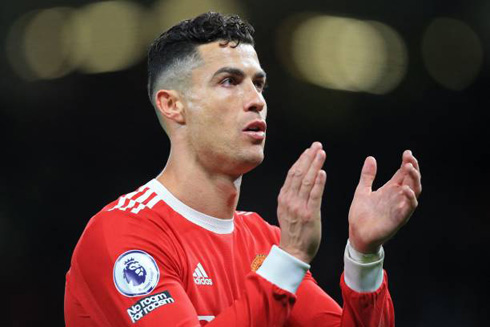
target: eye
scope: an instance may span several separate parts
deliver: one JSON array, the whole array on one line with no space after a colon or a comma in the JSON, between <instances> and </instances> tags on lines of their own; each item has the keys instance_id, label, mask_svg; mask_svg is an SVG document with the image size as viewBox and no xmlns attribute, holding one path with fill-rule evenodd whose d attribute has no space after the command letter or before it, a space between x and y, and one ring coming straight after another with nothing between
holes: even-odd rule
<instances>
[{"instance_id":1,"label":"eye","mask_svg":"<svg viewBox=\"0 0 490 327\"><path fill-rule=\"evenodd\" d=\"M256 87L259 92L263 92L267 87L267 85L265 81L266 80L256 80L254 83Z\"/></svg>"},{"instance_id":2,"label":"eye","mask_svg":"<svg viewBox=\"0 0 490 327\"><path fill-rule=\"evenodd\" d=\"M231 76L227 77L226 77L220 81L220 84L226 86L228 86L237 85L238 83L237 79Z\"/></svg>"}]
</instances>

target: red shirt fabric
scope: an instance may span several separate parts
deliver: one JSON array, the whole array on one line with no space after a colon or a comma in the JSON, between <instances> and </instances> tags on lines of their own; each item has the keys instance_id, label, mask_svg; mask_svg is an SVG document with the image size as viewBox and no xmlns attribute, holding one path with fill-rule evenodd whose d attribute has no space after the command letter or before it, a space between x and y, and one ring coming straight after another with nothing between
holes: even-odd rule
<instances>
[{"instance_id":1,"label":"red shirt fabric","mask_svg":"<svg viewBox=\"0 0 490 327\"><path fill-rule=\"evenodd\" d=\"M137 190L121 197L104 208L90 220L75 249L66 279L65 298L65 326L183 326L196 327L202 325L217 326L394 326L394 310L388 289L386 272L382 284L375 292L359 293L349 288L341 277L341 286L344 303L343 309L319 287L308 271L295 294L274 284L255 271L271 250L271 246L279 244L280 232L278 227L270 225L257 214L250 212L236 212L231 220L220 220L195 211L178 200L155 179Z\"/></svg>"}]
</instances>

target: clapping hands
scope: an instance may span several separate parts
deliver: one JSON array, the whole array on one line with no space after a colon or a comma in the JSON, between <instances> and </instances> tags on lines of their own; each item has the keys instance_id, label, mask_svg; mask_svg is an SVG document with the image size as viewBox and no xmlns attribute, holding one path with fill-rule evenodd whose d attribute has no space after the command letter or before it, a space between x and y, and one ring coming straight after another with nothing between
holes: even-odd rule
<instances>
[{"instance_id":1,"label":"clapping hands","mask_svg":"<svg viewBox=\"0 0 490 327\"><path fill-rule=\"evenodd\" d=\"M403 152L401 166L395 173L392 178L377 190L372 190L372 185L376 175L377 167L374 157L366 158L349 212L349 239L352 246L358 251L364 253L376 253L381 245L394 236L399 229L407 223L418 204L418 198L422 190L420 168L417 160L409 149Z\"/></svg>"}]
</instances>

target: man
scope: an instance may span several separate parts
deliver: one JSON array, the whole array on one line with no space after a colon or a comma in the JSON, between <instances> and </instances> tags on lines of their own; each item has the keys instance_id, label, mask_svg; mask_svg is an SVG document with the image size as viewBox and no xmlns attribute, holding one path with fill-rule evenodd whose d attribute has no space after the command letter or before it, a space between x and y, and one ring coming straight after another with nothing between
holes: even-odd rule
<instances>
[{"instance_id":1,"label":"man","mask_svg":"<svg viewBox=\"0 0 490 327\"><path fill-rule=\"evenodd\" d=\"M171 142L171 151L165 168L157 178L108 205L90 220L74 252L67 278L65 298L66 326L196 326L207 323L211 326L394 326L394 313L382 264L384 256L382 245L405 224L416 207L421 188L418 163L409 150L403 153L401 167L385 185L376 191L370 190L376 174L376 161L371 157L366 159L349 213L349 238L345 253L345 267L341 282L344 303L342 308L318 286L308 270L320 244L321 234L321 202L327 174L322 169L326 155L319 142L314 142L290 169L279 195L277 213L280 229L270 225L254 212L236 212L242 175L259 165L264 157L267 107L262 92L267 79L253 46L252 27L235 16L207 13L176 25L156 39L149 51L149 94L159 119Z\"/></svg>"}]
</instances>

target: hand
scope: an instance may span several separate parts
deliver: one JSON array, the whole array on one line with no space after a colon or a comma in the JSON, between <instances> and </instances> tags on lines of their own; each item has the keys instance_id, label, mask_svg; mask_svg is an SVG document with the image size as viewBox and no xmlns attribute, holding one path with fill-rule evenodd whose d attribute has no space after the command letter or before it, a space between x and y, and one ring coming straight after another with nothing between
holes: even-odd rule
<instances>
[{"instance_id":1,"label":"hand","mask_svg":"<svg viewBox=\"0 0 490 327\"><path fill-rule=\"evenodd\" d=\"M306 263L310 263L318 251L321 239L321 213L320 213L322 197L326 181L326 172L321 169L324 163L326 156L325 152L322 148L321 143L315 141L310 148L305 151L291 168L288 173L287 177L278 197L278 207L277 211L278 219L281 229L281 235L280 248Z\"/></svg>"},{"instance_id":2,"label":"hand","mask_svg":"<svg viewBox=\"0 0 490 327\"><path fill-rule=\"evenodd\" d=\"M364 253L376 253L382 244L394 236L399 229L408 221L418 204L417 199L422 190L420 169L417 160L409 149L403 153L401 166L389 181L376 191L372 191L372 185L376 175L376 161L373 156L366 158L361 174L360 181L356 189L349 213L349 239L352 246L358 251Z\"/></svg>"}]
</instances>

